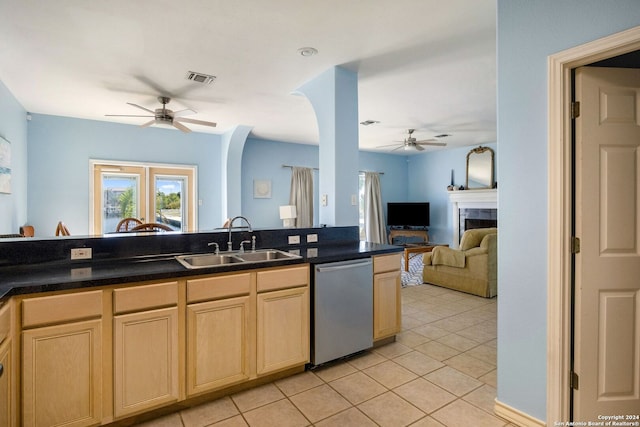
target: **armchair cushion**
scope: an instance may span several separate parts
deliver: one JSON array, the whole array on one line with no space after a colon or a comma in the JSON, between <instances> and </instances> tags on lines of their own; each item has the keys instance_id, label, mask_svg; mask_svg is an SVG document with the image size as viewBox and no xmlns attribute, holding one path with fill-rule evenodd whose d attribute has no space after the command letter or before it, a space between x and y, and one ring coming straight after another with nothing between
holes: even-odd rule
<instances>
[{"instance_id":1,"label":"armchair cushion","mask_svg":"<svg viewBox=\"0 0 640 427\"><path fill-rule=\"evenodd\" d=\"M457 250L442 246L434 248L432 252L431 263L433 265L447 265L452 267L463 268L465 267L465 254L463 251Z\"/></svg>"},{"instance_id":2,"label":"armchair cushion","mask_svg":"<svg viewBox=\"0 0 640 427\"><path fill-rule=\"evenodd\" d=\"M480 246L481 242L487 234L493 234L497 233L497 228L481 228L477 229L473 229L465 231L462 237L459 248L462 252L472 248Z\"/></svg>"}]
</instances>

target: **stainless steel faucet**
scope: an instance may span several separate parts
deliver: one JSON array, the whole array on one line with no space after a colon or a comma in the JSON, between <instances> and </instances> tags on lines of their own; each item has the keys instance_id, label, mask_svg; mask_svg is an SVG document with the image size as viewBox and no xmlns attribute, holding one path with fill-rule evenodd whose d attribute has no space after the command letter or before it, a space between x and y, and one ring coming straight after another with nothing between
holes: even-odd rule
<instances>
[{"instance_id":1,"label":"stainless steel faucet","mask_svg":"<svg viewBox=\"0 0 640 427\"><path fill-rule=\"evenodd\" d=\"M246 223L248 227L248 231L252 233L252 227L249 221L246 217L242 216L236 216L229 221L228 231L228 235L227 250L229 252L233 251L232 244L232 234L233 224L236 219L243 219Z\"/></svg>"}]
</instances>

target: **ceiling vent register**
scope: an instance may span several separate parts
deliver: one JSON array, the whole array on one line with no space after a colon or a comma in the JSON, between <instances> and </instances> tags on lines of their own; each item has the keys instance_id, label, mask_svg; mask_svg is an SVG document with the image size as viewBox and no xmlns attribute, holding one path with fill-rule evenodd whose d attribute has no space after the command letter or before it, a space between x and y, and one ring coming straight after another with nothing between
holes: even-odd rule
<instances>
[{"instance_id":1,"label":"ceiling vent register","mask_svg":"<svg viewBox=\"0 0 640 427\"><path fill-rule=\"evenodd\" d=\"M188 71L186 78L189 80L199 83L204 84L210 84L214 82L217 76L209 75L202 73L190 71Z\"/></svg>"}]
</instances>

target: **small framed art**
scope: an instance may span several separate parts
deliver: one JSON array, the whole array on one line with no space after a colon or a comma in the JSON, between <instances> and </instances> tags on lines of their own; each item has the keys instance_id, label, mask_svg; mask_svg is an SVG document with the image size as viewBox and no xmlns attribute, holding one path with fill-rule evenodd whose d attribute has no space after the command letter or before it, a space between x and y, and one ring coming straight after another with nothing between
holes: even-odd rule
<instances>
[{"instance_id":1,"label":"small framed art","mask_svg":"<svg viewBox=\"0 0 640 427\"><path fill-rule=\"evenodd\" d=\"M254 180L254 198L272 198L272 185L270 180Z\"/></svg>"}]
</instances>

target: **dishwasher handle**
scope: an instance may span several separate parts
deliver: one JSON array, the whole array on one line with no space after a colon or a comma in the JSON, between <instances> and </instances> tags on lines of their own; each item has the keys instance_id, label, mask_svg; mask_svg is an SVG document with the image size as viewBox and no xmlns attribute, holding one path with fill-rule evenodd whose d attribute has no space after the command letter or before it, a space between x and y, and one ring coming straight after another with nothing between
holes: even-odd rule
<instances>
[{"instance_id":1,"label":"dishwasher handle","mask_svg":"<svg viewBox=\"0 0 640 427\"><path fill-rule=\"evenodd\" d=\"M320 265L316 267L316 272L328 272L335 271L357 267L362 267L367 266L372 264L371 259L362 260L356 261L351 262L341 263L337 265Z\"/></svg>"}]
</instances>

